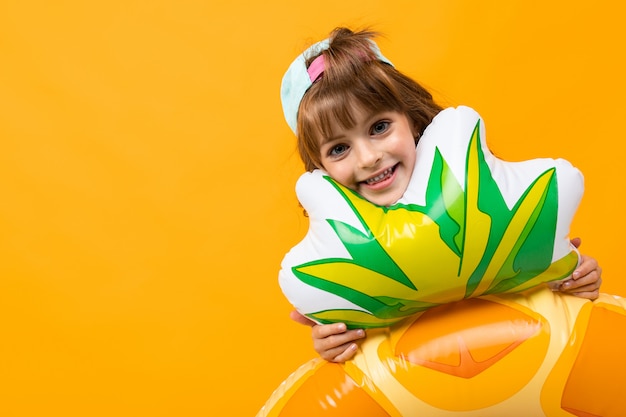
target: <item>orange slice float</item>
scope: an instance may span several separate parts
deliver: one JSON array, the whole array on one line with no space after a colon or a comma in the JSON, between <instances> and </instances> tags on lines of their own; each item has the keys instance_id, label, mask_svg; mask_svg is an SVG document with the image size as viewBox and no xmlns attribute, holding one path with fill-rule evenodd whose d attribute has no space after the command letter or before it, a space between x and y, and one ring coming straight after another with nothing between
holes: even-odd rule
<instances>
[{"instance_id":1,"label":"orange slice float","mask_svg":"<svg viewBox=\"0 0 626 417\"><path fill-rule=\"evenodd\" d=\"M469 417L534 416L559 417L626 417L626 397L623 392L626 381L626 362L623 358L626 351L626 298L604 294L594 302L552 291L545 287L520 294L509 294L469 299L431 309L406 322L384 329L370 329L356 356L343 365L327 363L320 359L313 360L301 367L276 390L257 417L304 416L375 416L407 417L432 416L443 417L461 415Z\"/></svg>"},{"instance_id":2,"label":"orange slice float","mask_svg":"<svg viewBox=\"0 0 626 417\"><path fill-rule=\"evenodd\" d=\"M430 309L412 323L396 340L390 338L389 343L383 343L379 348L379 356L382 363L394 363L392 374L397 380L417 398L435 407L446 410L474 410L496 404L512 396L531 380L544 360L550 340L550 325L543 316L523 307L516 308L483 299L470 299Z\"/></svg>"}]
</instances>

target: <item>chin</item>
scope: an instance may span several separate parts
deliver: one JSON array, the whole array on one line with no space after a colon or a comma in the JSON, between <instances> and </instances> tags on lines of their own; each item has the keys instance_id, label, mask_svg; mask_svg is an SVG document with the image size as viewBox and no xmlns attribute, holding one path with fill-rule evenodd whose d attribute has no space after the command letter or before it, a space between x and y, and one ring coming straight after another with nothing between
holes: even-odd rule
<instances>
[{"instance_id":1,"label":"chin","mask_svg":"<svg viewBox=\"0 0 626 417\"><path fill-rule=\"evenodd\" d=\"M390 206L396 203L401 197L402 196L388 196L384 197L375 198L371 199L366 197L366 200L370 201L370 202L379 206L389 207Z\"/></svg>"}]
</instances>

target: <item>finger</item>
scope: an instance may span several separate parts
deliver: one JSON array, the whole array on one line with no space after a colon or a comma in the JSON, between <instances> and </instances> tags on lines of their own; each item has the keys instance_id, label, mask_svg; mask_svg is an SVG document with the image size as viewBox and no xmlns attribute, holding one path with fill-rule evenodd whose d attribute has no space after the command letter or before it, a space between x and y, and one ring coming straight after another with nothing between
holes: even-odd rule
<instances>
[{"instance_id":1,"label":"finger","mask_svg":"<svg viewBox=\"0 0 626 417\"><path fill-rule=\"evenodd\" d=\"M595 289L597 290L590 291L574 292L571 294L581 298L586 298L593 301L599 297L599 290Z\"/></svg>"},{"instance_id":2,"label":"finger","mask_svg":"<svg viewBox=\"0 0 626 417\"><path fill-rule=\"evenodd\" d=\"M356 352L358 348L357 344L353 342L331 349L322 352L318 352L322 358L330 362L341 363L353 357Z\"/></svg>"},{"instance_id":3,"label":"finger","mask_svg":"<svg viewBox=\"0 0 626 417\"><path fill-rule=\"evenodd\" d=\"M583 255L581 264L578 266L572 274L572 279L577 280L582 277L586 276L595 271L601 272L601 271L596 260L585 255Z\"/></svg>"},{"instance_id":4,"label":"finger","mask_svg":"<svg viewBox=\"0 0 626 417\"><path fill-rule=\"evenodd\" d=\"M597 281L593 281L585 285L581 285L574 287L572 287L567 290L566 290L562 292L573 293L592 291L599 290L599 289L601 285L601 281L599 280Z\"/></svg>"},{"instance_id":5,"label":"finger","mask_svg":"<svg viewBox=\"0 0 626 417\"><path fill-rule=\"evenodd\" d=\"M316 337L320 334L313 332L312 337L314 341L314 345L317 351L325 351L349 344L365 337L365 332L360 329L352 330L337 334L330 335L325 337Z\"/></svg>"},{"instance_id":6,"label":"finger","mask_svg":"<svg viewBox=\"0 0 626 417\"><path fill-rule=\"evenodd\" d=\"M577 279L570 279L562 283L560 287L560 291L567 292L580 291L581 289L586 287L596 289L600 288L602 280L599 274L595 270L589 274Z\"/></svg>"},{"instance_id":7,"label":"finger","mask_svg":"<svg viewBox=\"0 0 626 417\"><path fill-rule=\"evenodd\" d=\"M600 287L601 289L602 279L600 278L596 280L592 280L584 285L581 285L581 281L574 281L572 285L577 285L566 289L566 288L561 289L562 292L578 296L584 296L580 294L591 292L594 293L599 293Z\"/></svg>"},{"instance_id":8,"label":"finger","mask_svg":"<svg viewBox=\"0 0 626 417\"><path fill-rule=\"evenodd\" d=\"M566 289L561 288L560 291L565 294L588 299L593 300L598 299L600 291L601 280L593 282L590 284L574 288Z\"/></svg>"},{"instance_id":9,"label":"finger","mask_svg":"<svg viewBox=\"0 0 626 417\"><path fill-rule=\"evenodd\" d=\"M341 334L346 332L348 327L343 323L335 323L333 324L321 325L317 325L313 326L312 331L312 337L315 339L324 339L330 336Z\"/></svg>"},{"instance_id":10,"label":"finger","mask_svg":"<svg viewBox=\"0 0 626 417\"><path fill-rule=\"evenodd\" d=\"M342 353L333 358L333 362L341 363L345 362L353 357L356 353L358 349L358 345L355 343L351 343Z\"/></svg>"},{"instance_id":11,"label":"finger","mask_svg":"<svg viewBox=\"0 0 626 417\"><path fill-rule=\"evenodd\" d=\"M321 339L313 338L314 350L322 357L330 361L335 361L339 358L344 360L352 355L350 345L354 344L355 341L364 337L365 333L363 330L352 330L338 335L334 335Z\"/></svg>"},{"instance_id":12,"label":"finger","mask_svg":"<svg viewBox=\"0 0 626 417\"><path fill-rule=\"evenodd\" d=\"M582 243L582 241L580 237L575 237L570 240L571 244L576 248L579 248Z\"/></svg>"}]
</instances>

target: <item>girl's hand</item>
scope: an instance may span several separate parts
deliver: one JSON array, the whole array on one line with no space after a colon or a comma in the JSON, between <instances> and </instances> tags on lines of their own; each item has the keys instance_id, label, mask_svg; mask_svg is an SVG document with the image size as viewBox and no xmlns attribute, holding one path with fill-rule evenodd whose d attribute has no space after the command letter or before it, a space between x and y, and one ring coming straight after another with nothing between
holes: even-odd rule
<instances>
[{"instance_id":1,"label":"girl's hand","mask_svg":"<svg viewBox=\"0 0 626 417\"><path fill-rule=\"evenodd\" d=\"M599 291L602 281L601 275L603 270L598 264L596 260L586 255L581 255L582 261L578 268L575 270L570 278L561 283L557 289L561 292L588 299L595 300L599 295ZM571 243L577 248L580 246L581 242L580 238L574 238Z\"/></svg>"},{"instance_id":2,"label":"girl's hand","mask_svg":"<svg viewBox=\"0 0 626 417\"><path fill-rule=\"evenodd\" d=\"M598 264L596 260L586 255L582 255L582 261L578 268L573 273L571 277L563 282L558 288L559 291L583 298L587 298L594 301L599 295L599 291L602 281L601 275L602 269Z\"/></svg>"},{"instance_id":3,"label":"girl's hand","mask_svg":"<svg viewBox=\"0 0 626 417\"><path fill-rule=\"evenodd\" d=\"M312 337L315 351L324 359L330 362L335 362L339 363L344 362L352 358L356 352L358 347L356 341L365 337L365 331L361 329L347 330L345 323L337 323L325 325L319 325L304 316L296 311L292 311L290 314L291 319L301 324L312 326Z\"/></svg>"}]
</instances>

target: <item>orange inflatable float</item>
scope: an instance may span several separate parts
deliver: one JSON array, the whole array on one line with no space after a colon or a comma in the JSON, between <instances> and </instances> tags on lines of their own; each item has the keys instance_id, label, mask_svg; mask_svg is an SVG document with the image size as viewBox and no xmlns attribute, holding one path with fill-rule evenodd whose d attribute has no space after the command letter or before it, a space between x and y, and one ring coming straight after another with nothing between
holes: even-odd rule
<instances>
[{"instance_id":1,"label":"orange inflatable float","mask_svg":"<svg viewBox=\"0 0 626 417\"><path fill-rule=\"evenodd\" d=\"M594 303L555 292L542 286L524 293L488 296L455 302L428 310L390 328L370 330L354 359L343 364L328 363L321 359L311 360L294 373L276 390L258 415L265 417L341 416L396 417L428 416L523 417L532 416L569 417L626 416L626 399L623 394L626 381L626 336L626 304L623 299L603 294Z\"/></svg>"},{"instance_id":2,"label":"orange inflatable float","mask_svg":"<svg viewBox=\"0 0 626 417\"><path fill-rule=\"evenodd\" d=\"M280 285L289 301L303 314L320 323L344 322L353 327L365 327L369 333L354 358L343 365L313 359L292 374L273 394L257 416L496 416L626 416L626 398L621 394L626 384L626 302L620 297L603 294L594 302L551 291L550 286L569 276L578 264L579 254L569 242L569 227L583 192L582 174L565 160L541 159L512 163L499 160L487 149L483 121L471 108L462 107L443 110L432 122L418 143L416 169L404 197L391 207L377 207L336 183L320 171L304 174L297 186L297 195L310 217L309 234L285 256L279 276Z\"/></svg>"}]
</instances>

